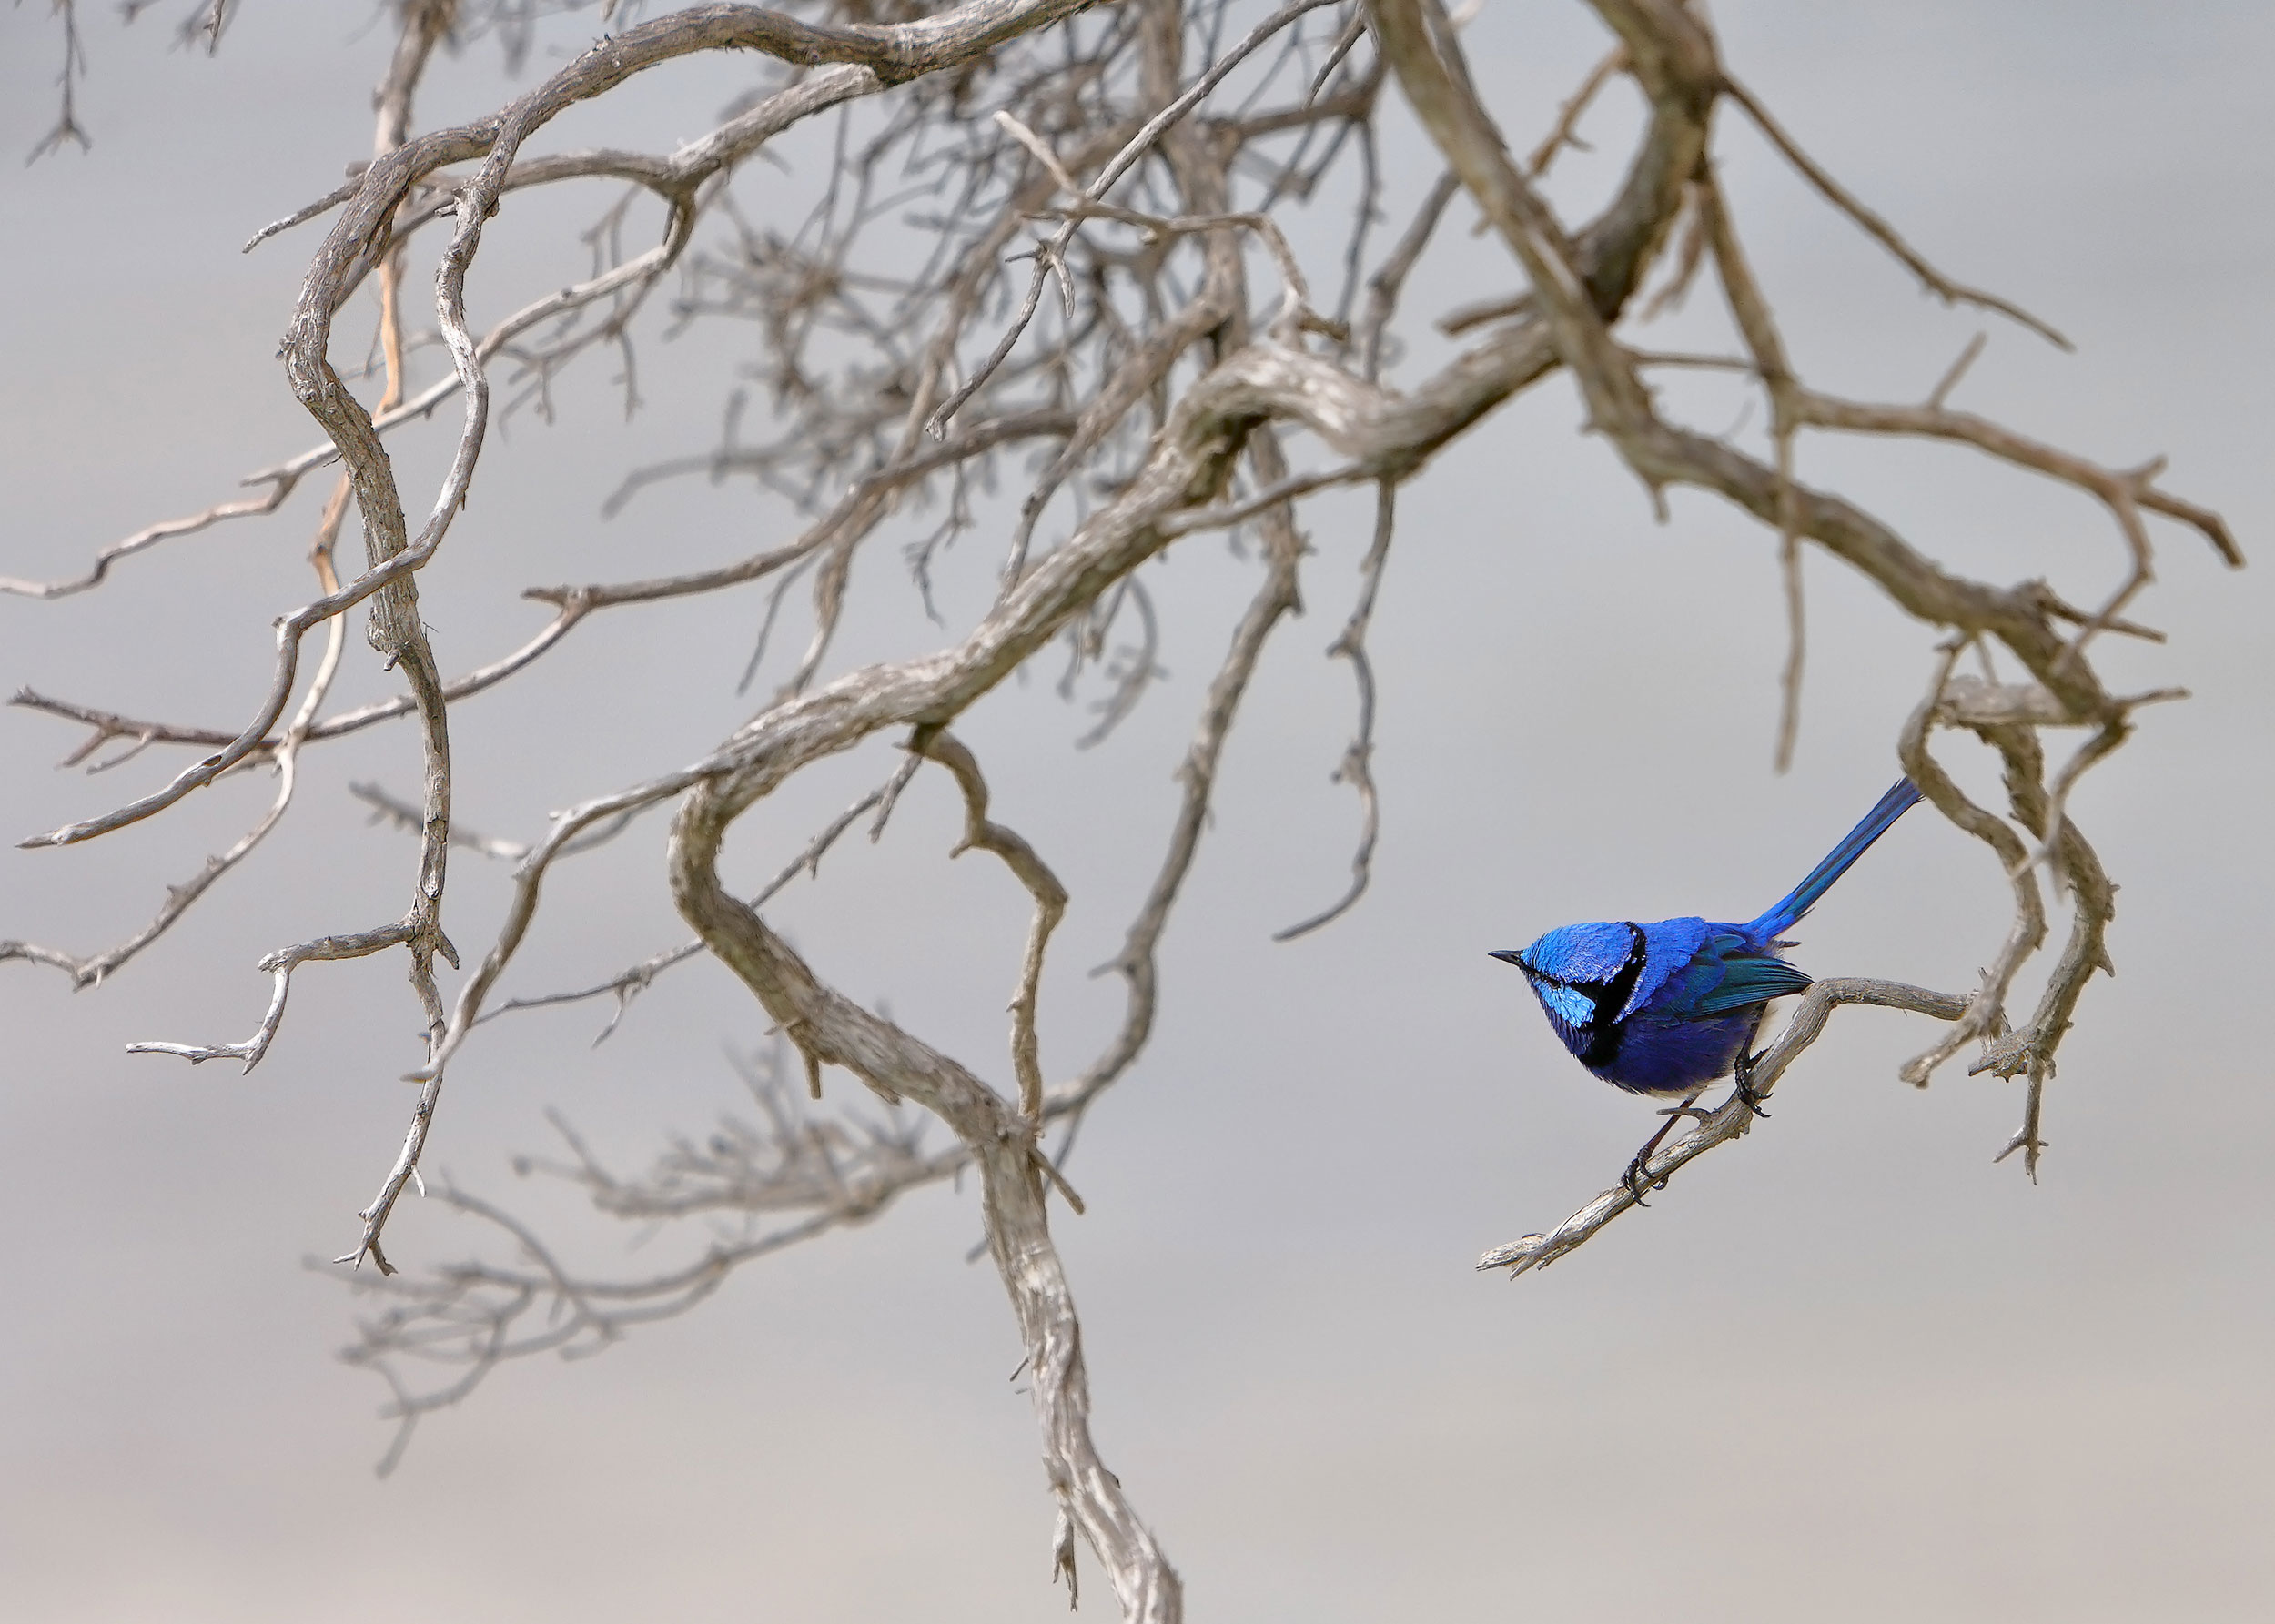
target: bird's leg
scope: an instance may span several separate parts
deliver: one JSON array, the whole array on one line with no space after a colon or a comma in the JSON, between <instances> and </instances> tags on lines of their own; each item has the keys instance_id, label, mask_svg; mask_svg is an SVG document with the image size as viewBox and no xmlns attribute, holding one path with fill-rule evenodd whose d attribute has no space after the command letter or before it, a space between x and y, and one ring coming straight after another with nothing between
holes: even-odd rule
<instances>
[{"instance_id":1,"label":"bird's leg","mask_svg":"<svg viewBox=\"0 0 2275 1624\"><path fill-rule=\"evenodd\" d=\"M1752 1073L1761 1055L1742 1051L1734 1067L1734 1097L1744 1102L1754 1117L1765 1119L1770 1115L1762 1106L1766 1096L1754 1091L1751 1083Z\"/></svg>"},{"instance_id":2,"label":"bird's leg","mask_svg":"<svg viewBox=\"0 0 2275 1624\"><path fill-rule=\"evenodd\" d=\"M1692 1093L1680 1105L1663 1108L1659 1114L1668 1119L1633 1157L1623 1177L1623 1184L1640 1206L1647 1205L1643 1198L1645 1188L1663 1188L1665 1184L1663 1177L1653 1183L1647 1179L1647 1165L1649 1159L1679 1121L1686 1117L1705 1121L1706 1114L1695 1109L1695 1102L1704 1090Z\"/></svg>"}]
</instances>

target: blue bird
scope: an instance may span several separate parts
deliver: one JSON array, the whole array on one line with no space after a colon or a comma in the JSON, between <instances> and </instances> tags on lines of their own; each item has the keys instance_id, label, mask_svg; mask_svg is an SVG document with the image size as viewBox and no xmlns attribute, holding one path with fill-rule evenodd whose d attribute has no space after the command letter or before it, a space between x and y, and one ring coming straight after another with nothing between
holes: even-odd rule
<instances>
[{"instance_id":1,"label":"blue bird","mask_svg":"<svg viewBox=\"0 0 2275 1624\"><path fill-rule=\"evenodd\" d=\"M1805 991L1812 979L1778 955L1794 943L1780 939L1922 794L1906 777L1898 781L1866 816L1794 890L1749 923L1715 923L1692 916L1653 923L1599 922L1557 926L1522 950L1501 950L1490 955L1521 969L1559 1037L1589 1071L1624 1091L1683 1102L1629 1167L1627 1183L1634 1190L1650 1154L1711 1082L1734 1072L1740 1096L1755 1105L1748 1081L1751 1044L1769 1000Z\"/></svg>"}]
</instances>

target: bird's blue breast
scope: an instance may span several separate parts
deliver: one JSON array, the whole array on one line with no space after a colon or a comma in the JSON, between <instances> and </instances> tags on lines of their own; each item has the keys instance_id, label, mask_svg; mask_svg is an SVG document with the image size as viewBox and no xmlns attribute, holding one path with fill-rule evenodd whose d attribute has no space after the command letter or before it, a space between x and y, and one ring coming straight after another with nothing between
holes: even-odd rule
<instances>
[{"instance_id":1,"label":"bird's blue breast","mask_svg":"<svg viewBox=\"0 0 2275 1624\"><path fill-rule=\"evenodd\" d=\"M1757 1005L1707 1018L1671 1018L1644 1012L1623 1024L1617 1048L1610 1064L1589 1068L1599 1077L1629 1093L1671 1097L1689 1095L1718 1077L1727 1074L1751 1040L1761 1018L1761 1006Z\"/></svg>"}]
</instances>

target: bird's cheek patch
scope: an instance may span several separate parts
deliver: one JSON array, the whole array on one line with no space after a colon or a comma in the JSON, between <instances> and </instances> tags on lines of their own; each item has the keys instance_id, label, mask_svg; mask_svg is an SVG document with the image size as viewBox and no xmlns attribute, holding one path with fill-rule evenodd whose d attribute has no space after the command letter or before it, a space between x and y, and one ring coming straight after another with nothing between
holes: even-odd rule
<instances>
[{"instance_id":1,"label":"bird's cheek patch","mask_svg":"<svg viewBox=\"0 0 2275 1624\"><path fill-rule=\"evenodd\" d=\"M1574 988L1542 984L1537 982L1532 986L1541 1002L1549 1012L1575 1028L1586 1026L1595 1016L1595 1006L1588 995Z\"/></svg>"}]
</instances>

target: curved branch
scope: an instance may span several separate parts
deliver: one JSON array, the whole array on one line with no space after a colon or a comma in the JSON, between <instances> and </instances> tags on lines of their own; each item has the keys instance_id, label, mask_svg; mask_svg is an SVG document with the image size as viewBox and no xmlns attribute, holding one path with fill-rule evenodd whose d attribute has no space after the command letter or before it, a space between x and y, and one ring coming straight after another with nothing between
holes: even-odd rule
<instances>
[{"instance_id":1,"label":"curved branch","mask_svg":"<svg viewBox=\"0 0 2275 1624\"><path fill-rule=\"evenodd\" d=\"M1011 1052L1019 1089L1021 1109L1030 1123L1040 1123L1044 1104L1036 1021L1044 955L1050 935L1062 917L1068 899L1064 886L1023 836L987 817L990 794L976 761L967 747L945 730L919 730L911 750L945 767L955 778L966 802L966 833L951 857L974 849L989 851L999 858L1034 898L1035 912L1023 956L1019 980L1008 1008L1013 1019Z\"/></svg>"},{"instance_id":2,"label":"curved branch","mask_svg":"<svg viewBox=\"0 0 2275 1624\"><path fill-rule=\"evenodd\" d=\"M987 1241L1026 1341L1033 1402L1045 1437L1045 1462L1064 1518L1079 1527L1109 1576L1126 1619L1171 1624L1181 1616L1181 1587L1175 1572L1097 1452L1088 1426L1089 1396L1074 1302L1049 1229L1033 1127L1006 1100L948 1057L826 987L754 913L719 885L714 864L724 832L748 801L726 780L697 788L674 822L670 868L674 901L713 953L746 983L810 1063L844 1065L886 1101L909 1096L940 1116L970 1151L980 1173Z\"/></svg>"}]
</instances>

